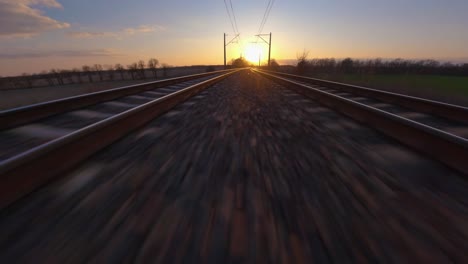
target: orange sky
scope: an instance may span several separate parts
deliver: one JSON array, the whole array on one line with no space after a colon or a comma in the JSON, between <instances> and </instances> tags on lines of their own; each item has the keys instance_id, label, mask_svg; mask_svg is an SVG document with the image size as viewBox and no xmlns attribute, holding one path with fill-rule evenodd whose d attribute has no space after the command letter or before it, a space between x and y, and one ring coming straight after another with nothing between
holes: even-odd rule
<instances>
[{"instance_id":1,"label":"orange sky","mask_svg":"<svg viewBox=\"0 0 468 264\"><path fill-rule=\"evenodd\" d=\"M269 1L232 0L237 29L231 23L224 2L215 0L184 1L180 0L166 1L141 0L137 2L124 0L113 0L111 5L107 0L0 0L0 76L39 72L53 68L68 69L96 63L106 65L120 63L127 65L141 59L146 61L152 57L171 65L223 64L223 33L233 35L235 30L241 34L240 43L228 45L228 61L242 54L247 55L249 47L255 41ZM434 0L392 1L384 2L368 0L357 0L345 2L336 0L296 1L275 1L261 33L273 32L272 58L294 60L297 54L305 50L309 51L310 57L397 58L450 60L457 62L468 62L468 34L464 33L468 27L468 2L459 0L447 2ZM266 59L267 46L262 44L262 58Z\"/></svg>"}]
</instances>

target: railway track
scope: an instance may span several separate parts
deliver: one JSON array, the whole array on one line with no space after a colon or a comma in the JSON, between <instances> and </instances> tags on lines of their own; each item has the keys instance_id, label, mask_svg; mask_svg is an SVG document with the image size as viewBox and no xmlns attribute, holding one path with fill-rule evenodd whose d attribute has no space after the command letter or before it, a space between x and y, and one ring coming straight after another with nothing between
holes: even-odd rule
<instances>
[{"instance_id":1,"label":"railway track","mask_svg":"<svg viewBox=\"0 0 468 264\"><path fill-rule=\"evenodd\" d=\"M272 80L252 71L241 71L231 75L201 92L97 152L35 191L0 210L0 262L39 263L99 263L106 262L149 263L359 263L367 262L466 263L468 233L466 227L468 204L468 185L463 174L382 135L366 124L362 124L294 91L291 84ZM130 122L111 130L120 131L133 126ZM94 140L107 138L91 131ZM138 114L150 119L153 111ZM88 143L82 143L80 148L89 148Z\"/></svg>"},{"instance_id":2,"label":"railway track","mask_svg":"<svg viewBox=\"0 0 468 264\"><path fill-rule=\"evenodd\" d=\"M265 71L256 71L263 75L319 102L359 121L369 125L381 132L425 154L434 158L463 173L468 175L468 108L399 94L339 83L282 73L277 73Z\"/></svg>"},{"instance_id":3,"label":"railway track","mask_svg":"<svg viewBox=\"0 0 468 264\"><path fill-rule=\"evenodd\" d=\"M0 209L45 183L55 176L75 165L85 158L192 96L209 86L231 75L235 71L222 71L210 73L186 76L167 80L148 83L113 89L105 91L62 99L0 112L1 127L5 129L0 132L0 177L2 181L0 189Z\"/></svg>"}]
</instances>

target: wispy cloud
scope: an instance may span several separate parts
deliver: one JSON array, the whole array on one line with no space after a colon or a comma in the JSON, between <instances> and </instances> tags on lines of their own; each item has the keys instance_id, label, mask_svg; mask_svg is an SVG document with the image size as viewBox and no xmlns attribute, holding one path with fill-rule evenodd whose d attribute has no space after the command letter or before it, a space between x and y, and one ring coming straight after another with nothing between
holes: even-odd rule
<instances>
[{"instance_id":1,"label":"wispy cloud","mask_svg":"<svg viewBox=\"0 0 468 264\"><path fill-rule=\"evenodd\" d=\"M108 31L101 32L85 31L76 31L66 32L69 37L81 39L104 38L114 38L121 39L126 36L130 36L138 34L143 34L160 32L166 30L165 27L158 25L142 25L132 28L126 28L119 31L114 32Z\"/></svg>"},{"instance_id":2,"label":"wispy cloud","mask_svg":"<svg viewBox=\"0 0 468 264\"><path fill-rule=\"evenodd\" d=\"M119 36L119 34L112 32L94 32L78 31L74 31L72 32L67 32L67 34L69 37L81 39L101 38L113 37L118 38Z\"/></svg>"},{"instance_id":3,"label":"wispy cloud","mask_svg":"<svg viewBox=\"0 0 468 264\"><path fill-rule=\"evenodd\" d=\"M0 51L0 59L20 59L27 58L29 59L34 58L57 57L107 57L118 56L122 54L114 49L95 49L93 50L70 50L44 51L22 50L18 50Z\"/></svg>"},{"instance_id":4,"label":"wispy cloud","mask_svg":"<svg viewBox=\"0 0 468 264\"><path fill-rule=\"evenodd\" d=\"M37 6L44 6L50 8L62 8L62 5L55 0L0 0L0 37L6 38L25 37L30 37L45 31L67 28L70 27L70 24L55 20L43 14L39 9L35 8Z\"/></svg>"},{"instance_id":5,"label":"wispy cloud","mask_svg":"<svg viewBox=\"0 0 468 264\"><path fill-rule=\"evenodd\" d=\"M31 5L42 5L47 7L56 8L63 8L62 5L55 0L18 0L14 2L21 2L28 3ZM7 2L9 1L7 0L6 0Z\"/></svg>"},{"instance_id":6,"label":"wispy cloud","mask_svg":"<svg viewBox=\"0 0 468 264\"><path fill-rule=\"evenodd\" d=\"M162 26L158 25L141 25L135 28L128 28L124 29L124 32L129 35L132 35L138 33L143 33L158 32L163 31L166 29Z\"/></svg>"}]
</instances>

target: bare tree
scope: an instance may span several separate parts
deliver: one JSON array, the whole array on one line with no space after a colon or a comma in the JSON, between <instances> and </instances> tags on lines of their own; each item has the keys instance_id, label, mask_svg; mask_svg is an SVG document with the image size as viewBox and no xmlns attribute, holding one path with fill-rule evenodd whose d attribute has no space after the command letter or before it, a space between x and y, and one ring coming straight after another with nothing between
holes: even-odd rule
<instances>
[{"instance_id":1,"label":"bare tree","mask_svg":"<svg viewBox=\"0 0 468 264\"><path fill-rule=\"evenodd\" d=\"M125 69L124 66L118 63L117 64L116 63L114 67L115 69L115 70L119 72L121 77L121 80L124 80L124 73Z\"/></svg>"},{"instance_id":2,"label":"bare tree","mask_svg":"<svg viewBox=\"0 0 468 264\"><path fill-rule=\"evenodd\" d=\"M167 77L168 75L168 69L171 67L166 63L162 63L162 65L163 77Z\"/></svg>"},{"instance_id":3,"label":"bare tree","mask_svg":"<svg viewBox=\"0 0 468 264\"><path fill-rule=\"evenodd\" d=\"M53 80L53 76L50 74L45 70L43 70L42 72L41 70L41 74L40 72L42 78L46 79L49 85L49 86L53 86L54 84Z\"/></svg>"},{"instance_id":4,"label":"bare tree","mask_svg":"<svg viewBox=\"0 0 468 264\"><path fill-rule=\"evenodd\" d=\"M303 73L305 72L308 66L308 63L307 58L309 54L309 51L304 50L302 53L303 54L297 54L297 68L298 72L302 74Z\"/></svg>"},{"instance_id":5,"label":"bare tree","mask_svg":"<svg viewBox=\"0 0 468 264\"><path fill-rule=\"evenodd\" d=\"M74 83L72 73L70 70L66 70L64 69L65 70L60 70L59 73L60 74L63 76L63 79L67 80L67 84L72 84Z\"/></svg>"},{"instance_id":6,"label":"bare tree","mask_svg":"<svg viewBox=\"0 0 468 264\"><path fill-rule=\"evenodd\" d=\"M61 75L60 70L56 69L55 70L54 68L49 71L52 76L54 76L57 81L58 84L60 85L64 85L62 73Z\"/></svg>"},{"instance_id":7,"label":"bare tree","mask_svg":"<svg viewBox=\"0 0 468 264\"><path fill-rule=\"evenodd\" d=\"M91 67L87 65L83 65L85 66L82 66L83 73L87 76L88 76L88 79L91 84L93 82L91 70Z\"/></svg>"},{"instance_id":8,"label":"bare tree","mask_svg":"<svg viewBox=\"0 0 468 264\"><path fill-rule=\"evenodd\" d=\"M105 67L108 73L109 78L112 82L114 80L115 70L114 66L112 65L108 65Z\"/></svg>"},{"instance_id":9,"label":"bare tree","mask_svg":"<svg viewBox=\"0 0 468 264\"><path fill-rule=\"evenodd\" d=\"M250 64L245 58L241 57L240 58L234 59L232 61L232 66L235 68L239 68L248 67Z\"/></svg>"},{"instance_id":10,"label":"bare tree","mask_svg":"<svg viewBox=\"0 0 468 264\"><path fill-rule=\"evenodd\" d=\"M146 78L145 73L145 62L143 60L139 60L137 64L139 70L143 79L145 79Z\"/></svg>"},{"instance_id":11,"label":"bare tree","mask_svg":"<svg viewBox=\"0 0 468 264\"><path fill-rule=\"evenodd\" d=\"M157 66L159 65L159 61L158 60L154 58L150 58L148 62L148 66L151 70L153 72L154 78L157 78Z\"/></svg>"},{"instance_id":12,"label":"bare tree","mask_svg":"<svg viewBox=\"0 0 468 264\"><path fill-rule=\"evenodd\" d=\"M340 64L340 66L343 72L346 73L352 73L355 65L355 63L351 58L347 58L343 60L342 60Z\"/></svg>"},{"instance_id":13,"label":"bare tree","mask_svg":"<svg viewBox=\"0 0 468 264\"><path fill-rule=\"evenodd\" d=\"M71 71L74 76L75 74L78 78L78 83L80 83L81 85L82 81L80 70L79 68L73 68Z\"/></svg>"},{"instance_id":14,"label":"bare tree","mask_svg":"<svg viewBox=\"0 0 468 264\"><path fill-rule=\"evenodd\" d=\"M103 82L103 68L101 64L94 64L93 69L96 73L97 72L101 82L102 80Z\"/></svg>"},{"instance_id":15,"label":"bare tree","mask_svg":"<svg viewBox=\"0 0 468 264\"><path fill-rule=\"evenodd\" d=\"M127 66L127 67L131 75L133 81L134 79L135 81L136 74L138 70L138 65L137 63L133 63Z\"/></svg>"},{"instance_id":16,"label":"bare tree","mask_svg":"<svg viewBox=\"0 0 468 264\"><path fill-rule=\"evenodd\" d=\"M279 67L279 63L274 59L271 59L270 64L270 69L276 71L277 71Z\"/></svg>"}]
</instances>

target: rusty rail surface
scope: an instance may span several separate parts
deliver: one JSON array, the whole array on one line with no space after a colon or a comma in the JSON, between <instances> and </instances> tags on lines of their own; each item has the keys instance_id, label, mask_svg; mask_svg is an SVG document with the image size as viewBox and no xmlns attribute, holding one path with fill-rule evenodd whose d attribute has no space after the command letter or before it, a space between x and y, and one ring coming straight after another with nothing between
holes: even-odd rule
<instances>
[{"instance_id":1,"label":"rusty rail surface","mask_svg":"<svg viewBox=\"0 0 468 264\"><path fill-rule=\"evenodd\" d=\"M468 108L461 106L425 99L401 94L374 89L370 88L347 84L302 76L272 71L260 70L264 72L316 85L332 88L339 90L366 97L372 98L404 107L414 110L430 114L465 123L468 123Z\"/></svg>"},{"instance_id":2,"label":"rusty rail surface","mask_svg":"<svg viewBox=\"0 0 468 264\"><path fill-rule=\"evenodd\" d=\"M129 133L145 124L215 83L237 72L238 71L228 71L227 73L199 83L162 97L81 129L16 156L0 163L0 210L56 177L75 166L98 151L118 140Z\"/></svg>"},{"instance_id":3,"label":"rusty rail surface","mask_svg":"<svg viewBox=\"0 0 468 264\"><path fill-rule=\"evenodd\" d=\"M384 134L401 142L413 148L422 153L438 160L450 167L468 176L468 140L443 131L376 108L330 93L281 77L262 71L252 70L284 86L319 102L326 106L336 110L358 121L368 125L376 129Z\"/></svg>"},{"instance_id":4,"label":"rusty rail surface","mask_svg":"<svg viewBox=\"0 0 468 264\"><path fill-rule=\"evenodd\" d=\"M20 107L8 110L0 111L0 130L11 128L57 114L108 101L122 97L179 83L220 73L232 71L233 70L221 70L212 72L185 76L163 80L127 86L91 93L59 99L51 101Z\"/></svg>"}]
</instances>

